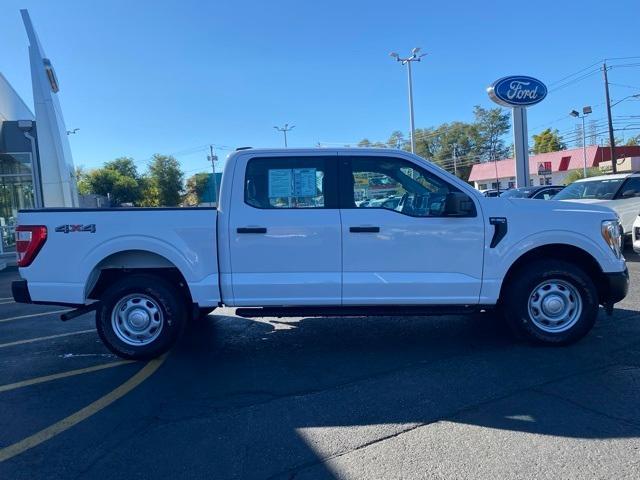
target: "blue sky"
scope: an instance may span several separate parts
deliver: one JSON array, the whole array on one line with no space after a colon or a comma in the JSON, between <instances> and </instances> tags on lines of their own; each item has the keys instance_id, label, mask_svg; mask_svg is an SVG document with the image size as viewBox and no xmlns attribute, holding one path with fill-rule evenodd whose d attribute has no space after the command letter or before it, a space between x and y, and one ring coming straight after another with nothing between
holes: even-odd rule
<instances>
[{"instance_id":1,"label":"blue sky","mask_svg":"<svg viewBox=\"0 0 640 480\"><path fill-rule=\"evenodd\" d=\"M31 89L26 37L18 9L27 7L45 50L55 66L61 87L60 98L68 128L81 128L70 138L75 164L92 167L119 156L133 156L142 168L154 152L176 154L188 173L207 170L206 144L225 146L281 146L283 137L272 126L288 123L297 125L290 135L290 146L315 146L317 142L344 144L362 139L385 140L393 129L408 130L405 70L387 55L392 49L404 54L417 45L430 54L414 70L416 127L424 127L457 120L471 121L473 105L493 106L484 89L494 80L508 74L532 75L551 85L547 100L529 110L529 134L547 125L571 133L575 123L566 112L586 104L594 105L593 120L605 118L602 78L598 72L553 92L553 83L604 58L640 56L637 21L640 16L639 1L541 1L445 2L267 1L201 2L188 0L30 1L4 0L0 22L0 70L30 105ZM621 66L610 71L613 101L640 91L640 66ZM640 115L640 101L625 101L613 109L620 127L638 128L640 120L623 116ZM612 61L619 65L639 63L639 58ZM220 149L219 156L225 157L229 150Z\"/></svg>"}]
</instances>

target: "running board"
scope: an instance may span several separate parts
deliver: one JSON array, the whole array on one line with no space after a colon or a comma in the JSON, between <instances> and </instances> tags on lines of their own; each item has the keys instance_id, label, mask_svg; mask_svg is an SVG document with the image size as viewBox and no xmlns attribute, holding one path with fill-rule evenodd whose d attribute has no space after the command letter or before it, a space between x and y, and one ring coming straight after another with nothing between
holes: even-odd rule
<instances>
[{"instance_id":1,"label":"running board","mask_svg":"<svg viewBox=\"0 0 640 480\"><path fill-rule=\"evenodd\" d=\"M341 317L386 316L422 316L467 314L495 308L494 306L484 305L435 305L403 306L383 305L381 306L355 306L333 307L320 306L308 307L241 307L236 309L236 315L246 318L271 317L330 317L334 316Z\"/></svg>"}]
</instances>

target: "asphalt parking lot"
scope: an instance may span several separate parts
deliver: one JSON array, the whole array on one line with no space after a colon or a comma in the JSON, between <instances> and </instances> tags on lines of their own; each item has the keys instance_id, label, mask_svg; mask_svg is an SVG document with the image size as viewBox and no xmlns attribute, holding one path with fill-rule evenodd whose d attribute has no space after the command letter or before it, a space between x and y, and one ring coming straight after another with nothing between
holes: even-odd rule
<instances>
[{"instance_id":1,"label":"asphalt parking lot","mask_svg":"<svg viewBox=\"0 0 640 480\"><path fill-rule=\"evenodd\" d=\"M639 478L640 468L640 258L627 253L632 280L630 293L609 318L602 312L593 332L579 344L564 348L542 348L514 343L489 315L418 318L319 318L247 320L233 316L232 310L220 311L190 326L176 348L164 358L147 363L124 362L108 352L99 341L90 314L65 323L58 320L60 307L13 304L9 290L15 271L0 272L0 479L270 478Z\"/></svg>"}]
</instances>

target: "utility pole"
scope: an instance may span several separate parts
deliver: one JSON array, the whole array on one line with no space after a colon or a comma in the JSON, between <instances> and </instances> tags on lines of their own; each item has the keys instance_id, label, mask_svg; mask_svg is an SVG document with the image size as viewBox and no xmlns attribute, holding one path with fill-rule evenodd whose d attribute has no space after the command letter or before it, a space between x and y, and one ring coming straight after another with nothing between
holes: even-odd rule
<instances>
[{"instance_id":1,"label":"utility pole","mask_svg":"<svg viewBox=\"0 0 640 480\"><path fill-rule=\"evenodd\" d=\"M212 187L213 185L212 200L212 204L215 199L215 203L217 207L218 202L217 195L217 183L215 166L215 162L219 158L215 154L213 145L210 145L210 154L208 158L212 165L213 178Z\"/></svg>"},{"instance_id":2,"label":"utility pole","mask_svg":"<svg viewBox=\"0 0 640 480\"><path fill-rule=\"evenodd\" d=\"M285 123L284 127L282 127L274 126L274 129L278 130L284 134L284 144L285 148L288 148L287 137L287 132L292 130L295 126L296 125L289 126L289 124Z\"/></svg>"},{"instance_id":3,"label":"utility pole","mask_svg":"<svg viewBox=\"0 0 640 480\"><path fill-rule=\"evenodd\" d=\"M426 54L419 54L421 48L417 47L412 49L411 56L402 59L397 52L390 52L390 56L394 58L403 65L407 65L408 83L409 110L410 118L410 136L411 152L415 154L415 130L414 119L413 96L411 63L415 61L419 62Z\"/></svg>"},{"instance_id":4,"label":"utility pole","mask_svg":"<svg viewBox=\"0 0 640 480\"><path fill-rule=\"evenodd\" d=\"M612 166L612 173L617 173L617 160L615 154L615 141L612 120L611 108L609 90L609 84L608 79L606 61L603 64L603 70L605 86L605 97L607 110L608 122L609 135L610 147Z\"/></svg>"}]
</instances>

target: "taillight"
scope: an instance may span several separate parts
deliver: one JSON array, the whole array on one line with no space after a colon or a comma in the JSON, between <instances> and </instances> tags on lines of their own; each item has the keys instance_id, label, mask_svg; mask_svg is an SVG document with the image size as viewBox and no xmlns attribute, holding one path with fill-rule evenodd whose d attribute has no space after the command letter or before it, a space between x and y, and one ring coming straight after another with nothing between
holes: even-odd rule
<instances>
[{"instance_id":1,"label":"taillight","mask_svg":"<svg viewBox=\"0 0 640 480\"><path fill-rule=\"evenodd\" d=\"M46 226L38 225L18 225L15 230L16 240L17 264L18 267L25 267L30 265L44 244L47 238L47 230Z\"/></svg>"}]
</instances>

